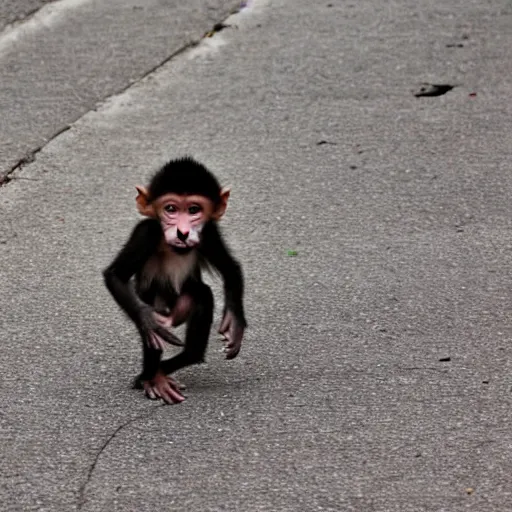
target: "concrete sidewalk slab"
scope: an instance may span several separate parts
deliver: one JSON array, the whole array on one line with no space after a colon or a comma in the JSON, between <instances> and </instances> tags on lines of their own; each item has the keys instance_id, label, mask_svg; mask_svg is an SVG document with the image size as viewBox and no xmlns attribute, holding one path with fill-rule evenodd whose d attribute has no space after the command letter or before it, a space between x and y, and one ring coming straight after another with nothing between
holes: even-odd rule
<instances>
[{"instance_id":1,"label":"concrete sidewalk slab","mask_svg":"<svg viewBox=\"0 0 512 512\"><path fill-rule=\"evenodd\" d=\"M0 31L4 30L9 25L20 21L32 15L46 4L55 0L5 0L0 3Z\"/></svg>"},{"instance_id":2,"label":"concrete sidewalk slab","mask_svg":"<svg viewBox=\"0 0 512 512\"><path fill-rule=\"evenodd\" d=\"M108 0L62 0L47 5L26 21L0 34L0 179L21 160L45 145L49 140L107 97L128 87L180 50L196 42L216 23L224 19L239 3L233 0L216 0L206 3L200 0L163 2L158 0Z\"/></svg>"}]
</instances>

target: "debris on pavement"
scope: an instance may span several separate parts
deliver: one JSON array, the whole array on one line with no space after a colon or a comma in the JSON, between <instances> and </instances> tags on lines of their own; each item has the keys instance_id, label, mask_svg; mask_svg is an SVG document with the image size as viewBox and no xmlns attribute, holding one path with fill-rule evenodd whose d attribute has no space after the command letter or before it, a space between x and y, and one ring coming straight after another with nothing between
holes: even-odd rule
<instances>
[{"instance_id":1,"label":"debris on pavement","mask_svg":"<svg viewBox=\"0 0 512 512\"><path fill-rule=\"evenodd\" d=\"M415 97L431 97L443 95L453 89L456 85L444 84L432 84L424 83L417 92L413 93Z\"/></svg>"}]
</instances>

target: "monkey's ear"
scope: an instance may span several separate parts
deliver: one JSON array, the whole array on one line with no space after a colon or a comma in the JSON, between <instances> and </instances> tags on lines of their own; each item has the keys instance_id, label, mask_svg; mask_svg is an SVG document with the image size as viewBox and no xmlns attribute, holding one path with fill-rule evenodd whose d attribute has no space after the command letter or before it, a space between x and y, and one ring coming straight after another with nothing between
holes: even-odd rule
<instances>
[{"instance_id":1,"label":"monkey's ear","mask_svg":"<svg viewBox=\"0 0 512 512\"><path fill-rule=\"evenodd\" d=\"M138 194L136 198L137 208L140 214L144 216L151 217L156 217L156 215L153 206L149 200L149 194L146 188L142 186L136 186L136 191L137 189Z\"/></svg>"},{"instance_id":2,"label":"monkey's ear","mask_svg":"<svg viewBox=\"0 0 512 512\"><path fill-rule=\"evenodd\" d=\"M220 192L220 202L212 216L214 220L219 220L224 214L227 208L227 205L231 190L229 187L223 187Z\"/></svg>"}]
</instances>

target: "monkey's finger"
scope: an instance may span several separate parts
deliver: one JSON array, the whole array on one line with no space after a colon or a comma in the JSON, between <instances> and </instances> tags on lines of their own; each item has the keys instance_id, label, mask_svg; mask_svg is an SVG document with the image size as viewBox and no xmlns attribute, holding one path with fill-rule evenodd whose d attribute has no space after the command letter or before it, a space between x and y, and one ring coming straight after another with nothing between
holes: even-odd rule
<instances>
[{"instance_id":1,"label":"monkey's finger","mask_svg":"<svg viewBox=\"0 0 512 512\"><path fill-rule=\"evenodd\" d=\"M236 326L233 326L229 331L227 334L228 344L228 346L241 345L242 339L243 339L244 329L240 327Z\"/></svg>"},{"instance_id":2,"label":"monkey's finger","mask_svg":"<svg viewBox=\"0 0 512 512\"><path fill-rule=\"evenodd\" d=\"M172 386L176 389L180 390L184 390L186 389L186 385L182 383L171 377L168 376L166 377L170 384Z\"/></svg>"},{"instance_id":3,"label":"monkey's finger","mask_svg":"<svg viewBox=\"0 0 512 512\"><path fill-rule=\"evenodd\" d=\"M147 397L152 400L156 400L157 398L156 393L155 395L154 389L149 382L145 381L142 382L143 388Z\"/></svg>"},{"instance_id":4,"label":"monkey's finger","mask_svg":"<svg viewBox=\"0 0 512 512\"><path fill-rule=\"evenodd\" d=\"M155 332L151 331L149 338L151 347L157 350L163 351L165 347L165 343L164 339L162 339L160 335Z\"/></svg>"},{"instance_id":5,"label":"monkey's finger","mask_svg":"<svg viewBox=\"0 0 512 512\"><path fill-rule=\"evenodd\" d=\"M226 348L229 350L233 349L233 348L241 345L241 340L236 338L232 339L230 339L226 345Z\"/></svg>"},{"instance_id":6,"label":"monkey's finger","mask_svg":"<svg viewBox=\"0 0 512 512\"><path fill-rule=\"evenodd\" d=\"M229 311L225 313L218 330L218 332L222 334L223 333L228 330L232 320L232 316L230 312Z\"/></svg>"},{"instance_id":7,"label":"monkey's finger","mask_svg":"<svg viewBox=\"0 0 512 512\"><path fill-rule=\"evenodd\" d=\"M165 322L170 316L162 313L156 312L158 311L153 311L152 314L155 319L156 320L160 322L165 323Z\"/></svg>"},{"instance_id":8,"label":"monkey's finger","mask_svg":"<svg viewBox=\"0 0 512 512\"><path fill-rule=\"evenodd\" d=\"M244 332L243 328L235 328L232 333L232 337L229 341L226 347L226 359L232 359L236 357L240 351Z\"/></svg>"},{"instance_id":9,"label":"monkey's finger","mask_svg":"<svg viewBox=\"0 0 512 512\"><path fill-rule=\"evenodd\" d=\"M162 327L158 327L154 330L160 338L164 341L172 345L181 347L185 344L175 335L169 331Z\"/></svg>"},{"instance_id":10,"label":"monkey's finger","mask_svg":"<svg viewBox=\"0 0 512 512\"><path fill-rule=\"evenodd\" d=\"M149 336L147 341L149 346L154 349L158 349L158 339L157 341L156 336L154 333L150 332Z\"/></svg>"},{"instance_id":11,"label":"monkey's finger","mask_svg":"<svg viewBox=\"0 0 512 512\"><path fill-rule=\"evenodd\" d=\"M185 401L185 397L175 390L170 389L167 395L167 399L164 398L165 402L171 404L176 403L180 403L184 401Z\"/></svg>"},{"instance_id":12,"label":"monkey's finger","mask_svg":"<svg viewBox=\"0 0 512 512\"><path fill-rule=\"evenodd\" d=\"M237 356L240 351L240 345L236 346L234 346L228 349L226 353L226 359L231 360L229 359L233 359Z\"/></svg>"},{"instance_id":13,"label":"monkey's finger","mask_svg":"<svg viewBox=\"0 0 512 512\"><path fill-rule=\"evenodd\" d=\"M166 342L172 345L181 347L185 344L175 335L164 328L162 327L157 327L155 330L156 335L161 339ZM163 343L162 350L165 345L165 343Z\"/></svg>"},{"instance_id":14,"label":"monkey's finger","mask_svg":"<svg viewBox=\"0 0 512 512\"><path fill-rule=\"evenodd\" d=\"M185 397L176 389L167 382L166 384L162 385L161 390L161 396L164 401L169 404L179 403L185 400Z\"/></svg>"},{"instance_id":15,"label":"monkey's finger","mask_svg":"<svg viewBox=\"0 0 512 512\"><path fill-rule=\"evenodd\" d=\"M166 316L156 312L153 312L153 316L158 324L164 327L168 328L172 327L172 324L173 320L172 316Z\"/></svg>"},{"instance_id":16,"label":"monkey's finger","mask_svg":"<svg viewBox=\"0 0 512 512\"><path fill-rule=\"evenodd\" d=\"M233 358L227 356L232 352L233 348L236 344L236 340L232 336L232 330L231 330L224 334L225 337L224 342L225 342L224 351L226 354L226 358Z\"/></svg>"}]
</instances>

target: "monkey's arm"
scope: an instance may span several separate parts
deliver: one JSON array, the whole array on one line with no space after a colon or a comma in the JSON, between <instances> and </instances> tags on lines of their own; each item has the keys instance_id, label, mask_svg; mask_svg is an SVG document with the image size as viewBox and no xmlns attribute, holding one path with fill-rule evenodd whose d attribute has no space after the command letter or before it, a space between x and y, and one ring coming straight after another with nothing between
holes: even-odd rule
<instances>
[{"instance_id":1,"label":"monkey's arm","mask_svg":"<svg viewBox=\"0 0 512 512\"><path fill-rule=\"evenodd\" d=\"M247 326L244 311L243 302L244 286L243 275L241 266L231 255L216 224L211 223L206 226L203 234L204 240L202 251L207 260L218 270L224 280L224 293L225 301L223 318L218 331L228 340L226 358L231 359L237 356L240 350L244 331Z\"/></svg>"},{"instance_id":2,"label":"monkey's arm","mask_svg":"<svg viewBox=\"0 0 512 512\"><path fill-rule=\"evenodd\" d=\"M162 236L161 227L157 221L149 219L141 222L136 226L129 240L111 264L103 273L106 286L117 303L136 325L145 343L152 348L159 349L163 348L160 338L171 344L182 346L181 342L158 322L152 307L141 300L130 281L133 276L142 269L147 260L156 252Z\"/></svg>"}]
</instances>

